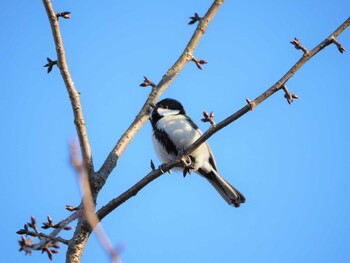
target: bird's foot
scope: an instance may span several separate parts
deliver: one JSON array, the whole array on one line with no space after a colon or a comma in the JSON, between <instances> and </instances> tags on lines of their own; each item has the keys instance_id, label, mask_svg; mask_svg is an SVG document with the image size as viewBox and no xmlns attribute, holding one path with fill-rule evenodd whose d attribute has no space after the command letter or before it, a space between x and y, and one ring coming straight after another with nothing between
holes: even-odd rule
<instances>
[{"instance_id":1,"label":"bird's foot","mask_svg":"<svg viewBox=\"0 0 350 263\"><path fill-rule=\"evenodd\" d=\"M189 156L185 157L184 156L181 160L183 167L184 165L183 173L183 177L186 177L187 173L191 174L191 169L192 169L196 168L194 167L192 158Z\"/></svg>"}]
</instances>

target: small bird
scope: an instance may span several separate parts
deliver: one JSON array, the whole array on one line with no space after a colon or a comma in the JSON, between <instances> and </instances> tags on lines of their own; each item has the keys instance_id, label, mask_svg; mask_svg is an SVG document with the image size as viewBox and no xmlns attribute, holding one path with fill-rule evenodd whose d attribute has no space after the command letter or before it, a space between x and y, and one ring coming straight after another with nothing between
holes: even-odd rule
<instances>
[{"instance_id":1,"label":"small bird","mask_svg":"<svg viewBox=\"0 0 350 263\"><path fill-rule=\"evenodd\" d=\"M152 137L155 150L159 158L164 164L176 159L180 155L193 143L199 138L202 134L197 125L187 115L181 103L174 99L166 98L153 105L153 111L151 115L151 122L153 130L153 135ZM245 197L222 177L219 175L213 155L208 143L205 142L189 155L190 168L194 169L197 173L206 178L224 199L229 204L238 207L245 202ZM187 169L185 166L175 168L175 170Z\"/></svg>"}]
</instances>

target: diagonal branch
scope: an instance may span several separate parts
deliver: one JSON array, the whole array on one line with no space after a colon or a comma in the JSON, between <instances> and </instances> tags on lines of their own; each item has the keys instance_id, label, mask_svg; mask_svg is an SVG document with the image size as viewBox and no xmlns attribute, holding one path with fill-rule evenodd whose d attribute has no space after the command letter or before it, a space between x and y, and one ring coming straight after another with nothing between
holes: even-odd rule
<instances>
[{"instance_id":1,"label":"diagonal branch","mask_svg":"<svg viewBox=\"0 0 350 263\"><path fill-rule=\"evenodd\" d=\"M162 164L160 169L153 170L149 173L147 175L126 191L117 197L108 202L108 203L101 208L99 210L97 213L97 217L101 220L111 212L129 199L134 196L136 196L139 191L154 180L156 179L171 169L180 164L183 157L184 156L182 156L171 162L166 164Z\"/></svg>"},{"instance_id":2,"label":"diagonal branch","mask_svg":"<svg viewBox=\"0 0 350 263\"><path fill-rule=\"evenodd\" d=\"M70 100L74 115L74 121L77 133L79 140L80 146L82 150L83 159L89 174L93 174L93 167L92 156L89 142L86 130L86 127L79 96L79 94L76 89L69 70L66 58L65 53L62 37L60 32L60 28L57 17L50 0L43 0L44 5L49 19L54 40L56 48L57 56L57 64L59 68L67 90L69 95Z\"/></svg>"},{"instance_id":3,"label":"diagonal branch","mask_svg":"<svg viewBox=\"0 0 350 263\"><path fill-rule=\"evenodd\" d=\"M182 159L187 157L203 143L207 140L214 134L228 125L237 120L279 90L283 89L284 85L307 61L314 56L324 48L333 43L337 36L339 36L350 24L350 17L345 22L328 37L313 49L306 55L305 52L303 55L291 68L284 76L265 92L263 93L253 101L247 100L249 103L222 121L212 126L199 138L191 146L187 148L185 152L175 160L169 163L161 165L161 169L153 170L133 186L123 193L109 202L97 212L97 216L102 220L107 215L130 198L134 196L144 187L167 171L180 164Z\"/></svg>"},{"instance_id":4,"label":"diagonal branch","mask_svg":"<svg viewBox=\"0 0 350 263\"><path fill-rule=\"evenodd\" d=\"M350 17L342 24L328 37L309 52L303 54L303 55L290 69L285 75L270 88L265 92L258 97L253 101L254 105L255 106L256 106L269 97L277 91L281 89L282 89L283 85L295 74L306 62L314 56L320 51L329 45L333 43L337 36L338 37L350 24Z\"/></svg>"},{"instance_id":5,"label":"diagonal branch","mask_svg":"<svg viewBox=\"0 0 350 263\"><path fill-rule=\"evenodd\" d=\"M206 31L209 24L224 1L222 0L215 0L203 18L200 20L198 25L189 42L180 57L162 78L160 82L154 87L152 89L148 97L135 119L119 140L111 152L98 172L99 176L105 181L116 165L118 160L128 145L139 130L149 118L150 108L149 103L155 103L157 100L186 65L193 57L193 53L199 42Z\"/></svg>"}]
</instances>

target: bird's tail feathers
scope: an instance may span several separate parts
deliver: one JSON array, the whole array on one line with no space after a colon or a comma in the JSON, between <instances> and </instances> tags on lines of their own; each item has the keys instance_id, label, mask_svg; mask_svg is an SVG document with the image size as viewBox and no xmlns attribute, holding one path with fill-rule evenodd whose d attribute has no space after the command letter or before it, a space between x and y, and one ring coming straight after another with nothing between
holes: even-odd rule
<instances>
[{"instance_id":1,"label":"bird's tail feathers","mask_svg":"<svg viewBox=\"0 0 350 263\"><path fill-rule=\"evenodd\" d=\"M212 185L217 191L225 200L226 202L235 206L235 207L239 207L241 203L245 203L245 197L234 187L218 174L218 172L214 170L213 169L210 173L206 173L203 171L199 171L201 175L203 175Z\"/></svg>"}]
</instances>

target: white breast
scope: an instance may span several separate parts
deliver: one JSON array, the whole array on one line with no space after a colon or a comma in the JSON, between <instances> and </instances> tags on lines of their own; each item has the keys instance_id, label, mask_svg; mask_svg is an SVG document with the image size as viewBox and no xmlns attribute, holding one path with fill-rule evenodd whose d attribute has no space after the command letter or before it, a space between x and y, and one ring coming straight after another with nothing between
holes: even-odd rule
<instances>
[{"instance_id":1,"label":"white breast","mask_svg":"<svg viewBox=\"0 0 350 263\"><path fill-rule=\"evenodd\" d=\"M186 149L199 138L203 134L198 130L191 126L191 123L188 122L185 116L181 115L168 115L170 116L165 116L158 121L156 125L158 129L164 130L168 134L170 138L174 143L178 151L178 152L182 151ZM191 155L196 159L195 168L202 167L203 163L208 162L210 155L209 151L210 151L209 147L207 143L203 143L200 147L195 150ZM155 143L155 139L153 138L156 151L158 155L162 162L168 162L177 157L175 156L169 156L161 145Z\"/></svg>"},{"instance_id":2,"label":"white breast","mask_svg":"<svg viewBox=\"0 0 350 263\"><path fill-rule=\"evenodd\" d=\"M160 129L165 131L169 136L179 150L184 150L200 137L201 133L197 130L193 128L184 115L172 115L170 116L166 116L159 120L156 125Z\"/></svg>"}]
</instances>

